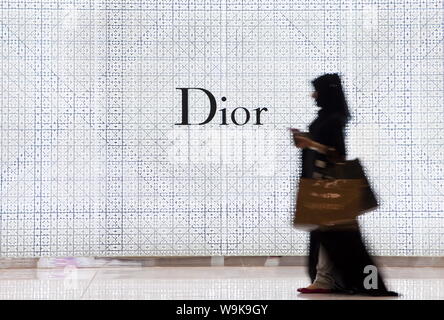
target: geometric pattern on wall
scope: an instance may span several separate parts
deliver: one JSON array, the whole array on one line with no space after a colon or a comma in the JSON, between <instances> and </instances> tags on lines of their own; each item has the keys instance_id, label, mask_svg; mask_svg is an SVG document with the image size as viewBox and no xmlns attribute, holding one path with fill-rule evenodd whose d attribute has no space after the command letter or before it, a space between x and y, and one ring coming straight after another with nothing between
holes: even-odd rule
<instances>
[{"instance_id":1,"label":"geometric pattern on wall","mask_svg":"<svg viewBox=\"0 0 444 320\"><path fill-rule=\"evenodd\" d=\"M377 211L360 218L366 240L374 254L400 256L435 256L444 254L443 136L444 132L444 0L381 0L377 1L349 0L316 1L312 0L193 1L143 0L133 1L47 0L15 1L1 1L0 23L1 61L1 114L0 257L76 256L263 255L301 255L307 253L307 233L293 229L290 223L301 166L300 151L291 145L288 127L306 129L318 111L309 96L311 89L310 80L325 72L341 72L353 118L345 131L349 158L360 157L382 204ZM262 106L270 110L262 115L263 125L221 125L221 111L208 125L176 126L181 118L181 93L177 87L199 87L211 90L221 108L226 108L229 113L239 106L251 110ZM202 122L208 114L208 99L194 92L190 97L190 117L195 122Z\"/></svg>"}]
</instances>

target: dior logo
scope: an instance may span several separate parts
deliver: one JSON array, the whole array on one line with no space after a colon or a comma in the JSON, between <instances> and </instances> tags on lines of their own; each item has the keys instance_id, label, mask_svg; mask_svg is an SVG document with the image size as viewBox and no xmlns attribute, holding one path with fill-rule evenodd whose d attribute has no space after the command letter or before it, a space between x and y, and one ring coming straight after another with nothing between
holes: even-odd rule
<instances>
[{"instance_id":1,"label":"dior logo","mask_svg":"<svg viewBox=\"0 0 444 320\"><path fill-rule=\"evenodd\" d=\"M197 125L203 125L207 124L212 121L216 114L217 108L216 98L214 96L210 91L202 88L175 88L181 90L182 96L182 119L181 123L177 123L174 125L192 125L189 121L189 104L188 100L189 94L189 90L198 90L204 93L209 100L209 112L207 118L202 122ZM237 126L241 126L246 124L250 121L251 115L249 110L243 107L238 107L231 111L230 118L231 122ZM255 123L252 125L262 125L261 120L261 113L269 110L266 108L256 108L253 113L253 117L255 117ZM227 112L227 108L223 108L219 110L221 113L221 125L228 125ZM220 98L223 103L228 99L224 96ZM246 117L242 117L243 121L239 121L239 118L242 114Z\"/></svg>"}]
</instances>

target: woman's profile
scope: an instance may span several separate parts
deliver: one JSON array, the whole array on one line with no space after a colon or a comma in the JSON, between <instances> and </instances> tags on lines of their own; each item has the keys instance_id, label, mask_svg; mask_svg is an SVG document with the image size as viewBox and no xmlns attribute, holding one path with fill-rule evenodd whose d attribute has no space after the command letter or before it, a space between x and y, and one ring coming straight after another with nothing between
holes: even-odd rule
<instances>
[{"instance_id":1,"label":"woman's profile","mask_svg":"<svg viewBox=\"0 0 444 320\"><path fill-rule=\"evenodd\" d=\"M356 219L346 223L332 227L325 227L321 226L310 232L309 257L308 271L312 282L308 287L297 289L302 293L322 293L341 292L367 294L381 296L398 296L395 292L388 291L385 285L381 274L367 251L361 236L359 225ZM308 134L292 128L294 141L297 147L302 149L302 169L301 178L323 178L322 169L337 162L346 159L346 152L344 134L344 129L350 117L339 74L325 74L312 81L314 89L312 96L320 109L316 118L310 125ZM377 280L369 286L369 282L366 278L370 269Z\"/></svg>"}]
</instances>

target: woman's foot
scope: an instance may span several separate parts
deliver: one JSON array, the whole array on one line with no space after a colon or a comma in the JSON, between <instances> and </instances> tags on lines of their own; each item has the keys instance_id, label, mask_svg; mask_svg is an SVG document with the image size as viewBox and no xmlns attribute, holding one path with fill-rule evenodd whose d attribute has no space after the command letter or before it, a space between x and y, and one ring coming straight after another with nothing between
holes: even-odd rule
<instances>
[{"instance_id":1,"label":"woman's foot","mask_svg":"<svg viewBox=\"0 0 444 320\"><path fill-rule=\"evenodd\" d=\"M305 288L298 288L297 291L301 293L332 293L333 291L332 289L326 288L322 288L317 286L313 284L312 284Z\"/></svg>"}]
</instances>

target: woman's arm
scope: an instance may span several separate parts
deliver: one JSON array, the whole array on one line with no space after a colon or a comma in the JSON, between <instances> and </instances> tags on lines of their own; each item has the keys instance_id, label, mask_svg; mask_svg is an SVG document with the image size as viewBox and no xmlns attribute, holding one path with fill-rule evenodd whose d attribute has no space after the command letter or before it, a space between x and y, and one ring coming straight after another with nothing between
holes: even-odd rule
<instances>
[{"instance_id":1,"label":"woman's arm","mask_svg":"<svg viewBox=\"0 0 444 320\"><path fill-rule=\"evenodd\" d=\"M298 148L308 148L324 154L325 154L328 160L332 162L336 162L345 161L345 157L339 153L336 149L319 143L307 137L296 134L294 134L294 140Z\"/></svg>"},{"instance_id":2,"label":"woman's arm","mask_svg":"<svg viewBox=\"0 0 444 320\"><path fill-rule=\"evenodd\" d=\"M313 149L321 153L325 154L329 162L340 162L345 161L345 156L341 155L335 148L324 145L323 145L312 140L311 147L308 148Z\"/></svg>"}]
</instances>

